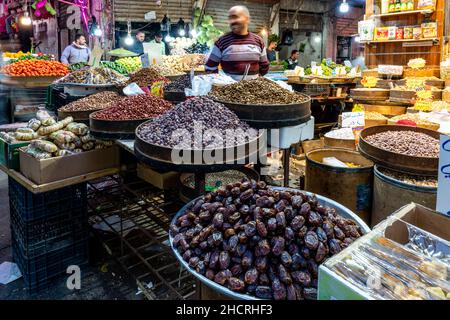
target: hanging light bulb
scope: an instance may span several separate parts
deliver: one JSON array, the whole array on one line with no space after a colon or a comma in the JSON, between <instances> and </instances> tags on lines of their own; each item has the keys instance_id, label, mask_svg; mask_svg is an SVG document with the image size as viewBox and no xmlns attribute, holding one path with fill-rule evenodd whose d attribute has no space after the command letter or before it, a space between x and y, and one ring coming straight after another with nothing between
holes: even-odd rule
<instances>
[{"instance_id":1,"label":"hanging light bulb","mask_svg":"<svg viewBox=\"0 0 450 320\"><path fill-rule=\"evenodd\" d=\"M349 3L348 5L347 0L343 0L343 1L340 5L339 9L341 13L347 13L349 10Z\"/></svg>"},{"instance_id":2,"label":"hanging light bulb","mask_svg":"<svg viewBox=\"0 0 450 320\"><path fill-rule=\"evenodd\" d=\"M179 32L178 32L181 37L184 37L186 33L184 29L180 29Z\"/></svg>"},{"instance_id":3,"label":"hanging light bulb","mask_svg":"<svg viewBox=\"0 0 450 320\"><path fill-rule=\"evenodd\" d=\"M190 32L191 36L194 38L198 37L196 36L198 35L196 30L194 29L193 28Z\"/></svg>"},{"instance_id":4,"label":"hanging light bulb","mask_svg":"<svg viewBox=\"0 0 450 320\"><path fill-rule=\"evenodd\" d=\"M263 36L267 36L267 32L266 28L263 28L261 31L261 35Z\"/></svg>"},{"instance_id":5,"label":"hanging light bulb","mask_svg":"<svg viewBox=\"0 0 450 320\"><path fill-rule=\"evenodd\" d=\"M28 12L27 11L23 14L25 15L21 17L20 22L23 25L31 25L32 21L30 17Z\"/></svg>"},{"instance_id":6,"label":"hanging light bulb","mask_svg":"<svg viewBox=\"0 0 450 320\"><path fill-rule=\"evenodd\" d=\"M173 38L168 34L165 38L165 42L169 43L173 41Z\"/></svg>"},{"instance_id":7,"label":"hanging light bulb","mask_svg":"<svg viewBox=\"0 0 450 320\"><path fill-rule=\"evenodd\" d=\"M132 38L130 33L128 33L128 34L124 41L127 46L129 46L133 44L134 43L134 39Z\"/></svg>"},{"instance_id":8,"label":"hanging light bulb","mask_svg":"<svg viewBox=\"0 0 450 320\"><path fill-rule=\"evenodd\" d=\"M101 29L97 26L94 30L94 35L98 37L101 37L103 33Z\"/></svg>"},{"instance_id":9,"label":"hanging light bulb","mask_svg":"<svg viewBox=\"0 0 450 320\"><path fill-rule=\"evenodd\" d=\"M356 43L359 43L361 40L360 36L356 36L354 40L355 40Z\"/></svg>"},{"instance_id":10,"label":"hanging light bulb","mask_svg":"<svg viewBox=\"0 0 450 320\"><path fill-rule=\"evenodd\" d=\"M315 35L314 41L317 43L321 42L321 37L322 36L318 35L316 37Z\"/></svg>"}]
</instances>

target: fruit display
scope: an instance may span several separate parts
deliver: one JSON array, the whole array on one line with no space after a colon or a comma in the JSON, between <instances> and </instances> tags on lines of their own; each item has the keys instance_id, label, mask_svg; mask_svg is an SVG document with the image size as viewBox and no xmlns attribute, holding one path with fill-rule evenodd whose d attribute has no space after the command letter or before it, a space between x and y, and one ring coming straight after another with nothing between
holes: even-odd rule
<instances>
[{"instance_id":1,"label":"fruit display","mask_svg":"<svg viewBox=\"0 0 450 320\"><path fill-rule=\"evenodd\" d=\"M113 61L101 61L100 64L102 67L111 69L125 76L129 75L128 74L128 71L121 65L120 65Z\"/></svg>"},{"instance_id":2,"label":"fruit display","mask_svg":"<svg viewBox=\"0 0 450 320\"><path fill-rule=\"evenodd\" d=\"M197 43L195 43L190 46L191 47L185 48L186 53L192 54L196 53L201 54L205 54L209 52L209 47L205 44Z\"/></svg>"},{"instance_id":3,"label":"fruit display","mask_svg":"<svg viewBox=\"0 0 450 320\"><path fill-rule=\"evenodd\" d=\"M191 88L192 85L190 75L186 74L175 80L165 85L164 90L170 92L182 92L184 93L186 88Z\"/></svg>"},{"instance_id":4,"label":"fruit display","mask_svg":"<svg viewBox=\"0 0 450 320\"><path fill-rule=\"evenodd\" d=\"M201 44L206 45L210 48L214 45L215 40L221 36L223 32L214 26L214 22L211 15L204 14L202 20L200 21L201 16L202 18L201 9L197 7L194 12L193 26L197 31L197 42Z\"/></svg>"},{"instance_id":5,"label":"fruit display","mask_svg":"<svg viewBox=\"0 0 450 320\"><path fill-rule=\"evenodd\" d=\"M121 48L116 48L118 49L114 49L107 52L107 55L115 57L134 57L139 55L131 51Z\"/></svg>"},{"instance_id":6,"label":"fruit display","mask_svg":"<svg viewBox=\"0 0 450 320\"><path fill-rule=\"evenodd\" d=\"M85 62L79 62L77 63L76 63L69 65L69 68L71 72L74 71L87 67L89 65Z\"/></svg>"},{"instance_id":7,"label":"fruit display","mask_svg":"<svg viewBox=\"0 0 450 320\"><path fill-rule=\"evenodd\" d=\"M215 102L207 97L195 97L177 105L167 112L151 121L140 126L137 133L141 140L151 144L159 145L171 148L194 149L208 149L223 148L227 132L241 132L231 141L227 141L227 144L240 145L256 139L258 134L257 130L250 128L247 123L242 121L230 110L222 104ZM203 136L202 141L196 141L193 137L196 132L196 123L201 125ZM222 139L218 139L215 135L208 136L212 130L221 135ZM184 133L182 136L179 135L180 131Z\"/></svg>"},{"instance_id":8,"label":"fruit display","mask_svg":"<svg viewBox=\"0 0 450 320\"><path fill-rule=\"evenodd\" d=\"M267 187L266 183L245 179L242 182L223 186L195 201L170 227L173 246L194 271L231 290L264 299L286 300L317 299L317 278L319 265L361 236L362 232L353 220L346 219L339 215L336 210L319 204L316 196L307 194L294 190L277 191Z\"/></svg>"},{"instance_id":9,"label":"fruit display","mask_svg":"<svg viewBox=\"0 0 450 320\"><path fill-rule=\"evenodd\" d=\"M443 260L429 257L415 247L400 244L385 237L377 235L372 239L366 241L348 251L343 257L329 266L331 270L361 290L371 298L379 300L450 300L450 287L448 279L448 266Z\"/></svg>"},{"instance_id":10,"label":"fruit display","mask_svg":"<svg viewBox=\"0 0 450 320\"><path fill-rule=\"evenodd\" d=\"M422 114L418 113L406 113L406 114L395 116L391 118L388 120L388 124L397 125L402 125L400 124L417 126L419 127L434 130L438 130L440 126L440 125L427 120Z\"/></svg>"},{"instance_id":11,"label":"fruit display","mask_svg":"<svg viewBox=\"0 0 450 320\"><path fill-rule=\"evenodd\" d=\"M253 80L245 80L232 84L220 87L214 87L208 95L220 101L244 104L259 104L263 105L278 104L284 104L303 103L309 100L309 97L303 94L295 92L292 92L282 87L275 82L264 77L260 77Z\"/></svg>"},{"instance_id":12,"label":"fruit display","mask_svg":"<svg viewBox=\"0 0 450 320\"><path fill-rule=\"evenodd\" d=\"M4 58L16 59L26 54L30 54L30 52L23 53L21 50L17 52L4 52L2 55L3 59Z\"/></svg>"},{"instance_id":13,"label":"fruit display","mask_svg":"<svg viewBox=\"0 0 450 320\"><path fill-rule=\"evenodd\" d=\"M82 69L71 72L66 76L62 78L57 81L58 84L76 84L99 85L123 85L128 79L114 70L107 68L99 67L94 68Z\"/></svg>"},{"instance_id":14,"label":"fruit display","mask_svg":"<svg viewBox=\"0 0 450 320\"><path fill-rule=\"evenodd\" d=\"M366 137L367 143L384 150L405 155L416 157L423 157L438 158L440 149L439 140L421 132L417 132L410 130L405 130L403 131L386 131L377 133Z\"/></svg>"},{"instance_id":15,"label":"fruit display","mask_svg":"<svg viewBox=\"0 0 450 320\"><path fill-rule=\"evenodd\" d=\"M142 68L142 65L140 57L126 57L118 59L115 62L116 65L123 68L127 73L131 73L134 72L139 69ZM121 73L123 73L118 70L115 70Z\"/></svg>"},{"instance_id":16,"label":"fruit display","mask_svg":"<svg viewBox=\"0 0 450 320\"><path fill-rule=\"evenodd\" d=\"M185 55L177 55L163 56L163 65L169 69L181 73L192 70L202 70L205 62L205 54L187 54Z\"/></svg>"},{"instance_id":17,"label":"fruit display","mask_svg":"<svg viewBox=\"0 0 450 320\"><path fill-rule=\"evenodd\" d=\"M350 67L342 66L344 65L337 64L329 59L323 59L320 65L315 67L309 67L305 69L305 75L308 76L310 75L317 76L331 77L334 76L344 76L350 73L351 69Z\"/></svg>"},{"instance_id":18,"label":"fruit display","mask_svg":"<svg viewBox=\"0 0 450 320\"><path fill-rule=\"evenodd\" d=\"M3 67L2 71L6 74L12 76L28 77L37 76L66 76L69 72L69 68L64 64L57 61L44 60L38 59L33 59L29 60L21 60L7 65Z\"/></svg>"}]
</instances>

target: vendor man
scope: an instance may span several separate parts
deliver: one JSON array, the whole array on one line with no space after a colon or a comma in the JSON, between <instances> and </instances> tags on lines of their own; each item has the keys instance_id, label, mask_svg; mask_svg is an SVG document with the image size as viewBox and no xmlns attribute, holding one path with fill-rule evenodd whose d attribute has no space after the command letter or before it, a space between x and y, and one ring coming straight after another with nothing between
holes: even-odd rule
<instances>
[{"instance_id":1,"label":"vendor man","mask_svg":"<svg viewBox=\"0 0 450 320\"><path fill-rule=\"evenodd\" d=\"M145 40L145 33L141 31L138 31L135 36L135 38L136 38L134 42L129 48L129 50L139 55L143 54L144 52L143 43Z\"/></svg>"},{"instance_id":2,"label":"vendor man","mask_svg":"<svg viewBox=\"0 0 450 320\"><path fill-rule=\"evenodd\" d=\"M248 64L250 67L246 79L254 79L267 73L269 68L269 62L267 58L266 51L262 38L255 34L248 31L250 16L248 9L244 6L239 5L231 8L228 13L231 32L220 37L216 42L209 56L205 66L206 71L213 72L217 72L220 63L223 71L237 81L241 80Z\"/></svg>"},{"instance_id":3,"label":"vendor man","mask_svg":"<svg viewBox=\"0 0 450 320\"><path fill-rule=\"evenodd\" d=\"M291 53L290 57L286 60L285 60L288 64L287 70L294 70L297 65L298 65L299 51L297 50L292 50Z\"/></svg>"},{"instance_id":4,"label":"vendor man","mask_svg":"<svg viewBox=\"0 0 450 320\"><path fill-rule=\"evenodd\" d=\"M161 54L161 55L165 55L166 53L166 46L164 42L162 40L163 37L161 32L157 32L154 37L154 40L150 41L150 43L156 44L160 46Z\"/></svg>"},{"instance_id":5,"label":"vendor man","mask_svg":"<svg viewBox=\"0 0 450 320\"><path fill-rule=\"evenodd\" d=\"M65 48L61 56L61 62L67 64L72 64L82 62L88 63L91 54L91 50L86 46L86 40L85 36L81 34L77 34L75 37L75 41L71 44Z\"/></svg>"}]
</instances>

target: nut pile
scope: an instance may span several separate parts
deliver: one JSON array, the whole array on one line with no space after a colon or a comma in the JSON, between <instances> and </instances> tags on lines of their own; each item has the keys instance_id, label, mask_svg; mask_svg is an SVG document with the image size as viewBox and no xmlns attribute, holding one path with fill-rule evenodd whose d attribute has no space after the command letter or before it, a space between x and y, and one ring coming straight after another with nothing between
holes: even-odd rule
<instances>
[{"instance_id":1,"label":"nut pile","mask_svg":"<svg viewBox=\"0 0 450 320\"><path fill-rule=\"evenodd\" d=\"M240 121L238 117L230 110L223 105L212 100L206 97L197 97L179 104L164 114L150 122L139 127L138 132L138 136L143 140L149 143L173 148L176 147L182 149L212 149L224 147L225 142L230 144L239 145L246 143L247 141L256 139L258 133L257 130L251 128L244 122ZM227 134L227 130L242 130L233 141L226 141ZM202 139L194 139L194 130L196 125L201 126L202 134ZM208 135L211 129L221 135L222 139ZM179 135L180 130L186 130L185 134Z\"/></svg>"},{"instance_id":2,"label":"nut pile","mask_svg":"<svg viewBox=\"0 0 450 320\"><path fill-rule=\"evenodd\" d=\"M439 146L439 140L432 137L424 133L408 130L403 131L387 131L374 134L369 136L365 139L369 144L387 151L415 157L423 157L438 158L440 149Z\"/></svg>"},{"instance_id":3,"label":"nut pile","mask_svg":"<svg viewBox=\"0 0 450 320\"><path fill-rule=\"evenodd\" d=\"M379 168L379 171L384 174L392 178L400 181L407 184L419 186L424 187L429 187L436 188L438 183L437 179L435 178L422 176L403 174L405 173L398 172L383 168Z\"/></svg>"},{"instance_id":4,"label":"nut pile","mask_svg":"<svg viewBox=\"0 0 450 320\"><path fill-rule=\"evenodd\" d=\"M351 140L355 140L355 136L352 129L350 128L339 128L341 129L332 130L326 133L325 136L325 137L334 139Z\"/></svg>"},{"instance_id":5,"label":"nut pile","mask_svg":"<svg viewBox=\"0 0 450 320\"><path fill-rule=\"evenodd\" d=\"M117 92L109 91L104 91L72 102L60 108L59 110L67 112L78 111L85 111L100 110L109 107L113 103L122 98Z\"/></svg>"},{"instance_id":6,"label":"nut pile","mask_svg":"<svg viewBox=\"0 0 450 320\"><path fill-rule=\"evenodd\" d=\"M228 170L226 171L213 173L209 173L205 175L206 180L205 182L206 186L216 186L227 185L231 183L235 183L240 181L246 177L245 173L235 170ZM188 178L183 181L183 184L191 188L195 188L195 179L194 175L190 175Z\"/></svg>"},{"instance_id":7,"label":"nut pile","mask_svg":"<svg viewBox=\"0 0 450 320\"><path fill-rule=\"evenodd\" d=\"M317 299L317 286L318 266L331 256L339 252L363 234L354 221L339 216L334 209L320 205L316 197L307 195L299 191L273 191L263 182L244 180L240 183L230 184L206 195L194 203L170 228L173 244L191 268L211 280L236 292L245 293L261 298L278 300Z\"/></svg>"},{"instance_id":8,"label":"nut pile","mask_svg":"<svg viewBox=\"0 0 450 320\"><path fill-rule=\"evenodd\" d=\"M387 118L383 115L377 112L372 112L366 111L365 110L364 115L365 120L387 120Z\"/></svg>"},{"instance_id":9,"label":"nut pile","mask_svg":"<svg viewBox=\"0 0 450 320\"><path fill-rule=\"evenodd\" d=\"M191 82L190 75L184 75L174 81L166 85L165 85L164 89L165 91L176 92L184 92L185 88L189 88L192 86Z\"/></svg>"},{"instance_id":10,"label":"nut pile","mask_svg":"<svg viewBox=\"0 0 450 320\"><path fill-rule=\"evenodd\" d=\"M97 67L98 68L93 68L77 70L72 72L66 76L56 82L59 83L64 83L87 84L94 84L98 85L107 84L121 85L128 79L112 69L107 68Z\"/></svg>"},{"instance_id":11,"label":"nut pile","mask_svg":"<svg viewBox=\"0 0 450 320\"><path fill-rule=\"evenodd\" d=\"M150 67L151 68L143 68L131 74L129 79L127 83L125 84L129 85L129 84L134 82L135 83L140 87L146 87L151 85L156 79L161 78L161 73L160 75L159 71L154 68Z\"/></svg>"},{"instance_id":12,"label":"nut pile","mask_svg":"<svg viewBox=\"0 0 450 320\"><path fill-rule=\"evenodd\" d=\"M164 65L155 65L150 68L154 68L157 72L158 70L159 74L165 77L170 76L177 76L185 73L183 72L181 72L172 68L168 67Z\"/></svg>"},{"instance_id":13,"label":"nut pile","mask_svg":"<svg viewBox=\"0 0 450 320\"><path fill-rule=\"evenodd\" d=\"M96 112L91 115L93 119L102 120L135 120L152 118L162 114L173 106L168 102L160 98L150 94L142 94L140 95L130 96L122 99L110 107Z\"/></svg>"},{"instance_id":14,"label":"nut pile","mask_svg":"<svg viewBox=\"0 0 450 320\"><path fill-rule=\"evenodd\" d=\"M286 104L303 103L309 100L308 96L296 92L292 92L283 88L273 81L260 76L259 78L252 80L246 80L221 87L214 87L209 94L211 96L216 99L224 102L228 102L244 104L260 104L264 105L271 104Z\"/></svg>"}]
</instances>

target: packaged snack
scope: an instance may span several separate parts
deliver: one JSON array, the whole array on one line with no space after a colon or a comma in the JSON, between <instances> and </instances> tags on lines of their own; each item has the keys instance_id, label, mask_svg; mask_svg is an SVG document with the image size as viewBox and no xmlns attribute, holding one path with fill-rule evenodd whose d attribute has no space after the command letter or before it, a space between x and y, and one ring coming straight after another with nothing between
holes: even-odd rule
<instances>
[{"instance_id":1,"label":"packaged snack","mask_svg":"<svg viewBox=\"0 0 450 320\"><path fill-rule=\"evenodd\" d=\"M0 132L0 138L6 142L9 143L13 142L15 140L14 135L7 132Z\"/></svg>"},{"instance_id":2,"label":"packaged snack","mask_svg":"<svg viewBox=\"0 0 450 320\"><path fill-rule=\"evenodd\" d=\"M404 29L404 39L413 39L413 27L411 26L405 26Z\"/></svg>"},{"instance_id":3,"label":"packaged snack","mask_svg":"<svg viewBox=\"0 0 450 320\"><path fill-rule=\"evenodd\" d=\"M384 40L388 40L389 38L389 27L380 27L375 29L375 40L381 41Z\"/></svg>"},{"instance_id":4,"label":"packaged snack","mask_svg":"<svg viewBox=\"0 0 450 320\"><path fill-rule=\"evenodd\" d=\"M86 151L91 150L95 147L95 146L94 142L89 142L87 143L86 143L82 145L82 149Z\"/></svg>"},{"instance_id":5,"label":"packaged snack","mask_svg":"<svg viewBox=\"0 0 450 320\"><path fill-rule=\"evenodd\" d=\"M404 29L402 28L397 28L396 33L396 40L402 40L404 37Z\"/></svg>"},{"instance_id":6,"label":"packaged snack","mask_svg":"<svg viewBox=\"0 0 450 320\"><path fill-rule=\"evenodd\" d=\"M41 121L41 122L45 120L46 119L51 118L51 116L47 111L43 110L39 110L38 112L37 110L36 116L37 120Z\"/></svg>"},{"instance_id":7,"label":"packaged snack","mask_svg":"<svg viewBox=\"0 0 450 320\"><path fill-rule=\"evenodd\" d=\"M79 148L75 149L72 151L75 153L82 153L83 151L83 149Z\"/></svg>"},{"instance_id":8,"label":"packaged snack","mask_svg":"<svg viewBox=\"0 0 450 320\"><path fill-rule=\"evenodd\" d=\"M437 22L430 22L426 23L422 23L421 27L422 29L422 34L423 38L436 38L437 36L438 27Z\"/></svg>"},{"instance_id":9,"label":"packaged snack","mask_svg":"<svg viewBox=\"0 0 450 320\"><path fill-rule=\"evenodd\" d=\"M32 133L28 133L16 132L15 135L15 139L17 140L24 141L28 141L33 140L38 138L38 134L37 133L33 131Z\"/></svg>"},{"instance_id":10,"label":"packaged snack","mask_svg":"<svg viewBox=\"0 0 450 320\"><path fill-rule=\"evenodd\" d=\"M83 144L88 142L91 141L95 141L96 139L92 136L89 134L85 135L80 137L81 141Z\"/></svg>"},{"instance_id":11,"label":"packaged snack","mask_svg":"<svg viewBox=\"0 0 450 320\"><path fill-rule=\"evenodd\" d=\"M55 141L55 143L59 148L64 150L68 150L72 151L72 150L76 149L75 144L73 143L63 143Z\"/></svg>"},{"instance_id":12,"label":"packaged snack","mask_svg":"<svg viewBox=\"0 0 450 320\"><path fill-rule=\"evenodd\" d=\"M58 149L58 147L53 143L49 141L41 140L35 140L30 143L30 145L31 147L45 151L49 153L53 153L57 151Z\"/></svg>"},{"instance_id":13,"label":"packaged snack","mask_svg":"<svg viewBox=\"0 0 450 320\"><path fill-rule=\"evenodd\" d=\"M46 152L36 148L29 146L25 149L25 151L26 153L31 156L35 158L40 160L43 159L48 159L52 157L51 153Z\"/></svg>"},{"instance_id":14,"label":"packaged snack","mask_svg":"<svg viewBox=\"0 0 450 320\"><path fill-rule=\"evenodd\" d=\"M57 156L65 156L73 154L73 151L67 150L63 150L62 149L58 150L55 154Z\"/></svg>"},{"instance_id":15,"label":"packaged snack","mask_svg":"<svg viewBox=\"0 0 450 320\"><path fill-rule=\"evenodd\" d=\"M34 130L30 128L26 127L22 127L24 128L18 128L16 131L16 133L30 133L30 134L34 133Z\"/></svg>"},{"instance_id":16,"label":"packaged snack","mask_svg":"<svg viewBox=\"0 0 450 320\"><path fill-rule=\"evenodd\" d=\"M413 29L413 39L417 40L422 38L422 28L419 26L414 26Z\"/></svg>"},{"instance_id":17,"label":"packaged snack","mask_svg":"<svg viewBox=\"0 0 450 320\"><path fill-rule=\"evenodd\" d=\"M77 137L75 134L69 131L61 130L59 130L49 135L49 137L50 139L60 143L69 143L74 141Z\"/></svg>"},{"instance_id":18,"label":"packaged snack","mask_svg":"<svg viewBox=\"0 0 450 320\"><path fill-rule=\"evenodd\" d=\"M56 120L51 117L47 118L41 121L41 124L44 126L50 126L55 124L56 122Z\"/></svg>"},{"instance_id":19,"label":"packaged snack","mask_svg":"<svg viewBox=\"0 0 450 320\"><path fill-rule=\"evenodd\" d=\"M418 0L417 10L435 10L436 8L436 0Z\"/></svg>"},{"instance_id":20,"label":"packaged snack","mask_svg":"<svg viewBox=\"0 0 450 320\"><path fill-rule=\"evenodd\" d=\"M394 40L396 39L397 29L399 28L395 27L388 27L388 40Z\"/></svg>"},{"instance_id":21,"label":"packaged snack","mask_svg":"<svg viewBox=\"0 0 450 320\"><path fill-rule=\"evenodd\" d=\"M73 122L73 117L70 116L64 119L59 121L59 122L63 124L63 127L67 126L69 123Z\"/></svg>"}]
</instances>

